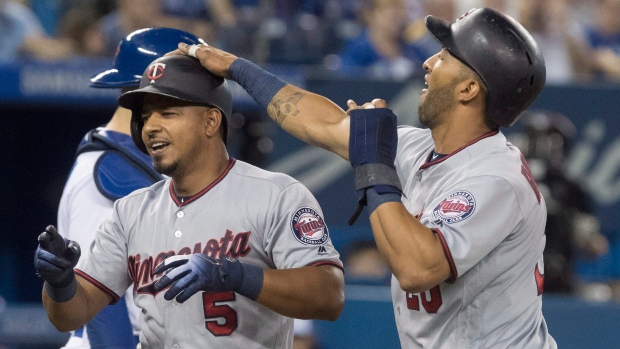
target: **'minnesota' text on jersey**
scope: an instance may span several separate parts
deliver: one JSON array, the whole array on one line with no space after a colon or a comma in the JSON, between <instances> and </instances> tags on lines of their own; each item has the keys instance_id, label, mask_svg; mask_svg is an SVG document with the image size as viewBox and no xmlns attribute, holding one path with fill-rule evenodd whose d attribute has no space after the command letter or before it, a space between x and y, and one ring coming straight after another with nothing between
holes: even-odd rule
<instances>
[{"instance_id":1,"label":"'minnesota' text on jersey","mask_svg":"<svg viewBox=\"0 0 620 349\"><path fill-rule=\"evenodd\" d=\"M142 309L140 342L143 349L152 348L289 348L293 343L293 319L281 315L253 301L233 292L211 293L199 292L182 304L164 299L164 292L154 293L151 285L162 276L153 274L153 268L167 257L200 252L216 258L238 258L241 262L274 269L296 268L311 265L330 264L343 268L338 253L332 246L322 212L316 200L306 187L287 175L269 172L232 158L224 173L210 185L192 197L183 198L175 196L170 179L159 182L148 188L139 190L116 202L112 216L98 229L95 242L76 268L76 272L116 299L133 283L135 302Z\"/></svg>"}]
</instances>

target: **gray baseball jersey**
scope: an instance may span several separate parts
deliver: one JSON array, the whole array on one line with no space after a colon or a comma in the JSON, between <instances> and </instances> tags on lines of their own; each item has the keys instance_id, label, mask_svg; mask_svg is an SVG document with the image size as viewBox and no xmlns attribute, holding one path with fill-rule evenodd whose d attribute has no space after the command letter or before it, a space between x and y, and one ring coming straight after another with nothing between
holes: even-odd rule
<instances>
[{"instance_id":1,"label":"gray baseball jersey","mask_svg":"<svg viewBox=\"0 0 620 349\"><path fill-rule=\"evenodd\" d=\"M164 299L162 290L156 294L152 291L152 285L161 275L153 275L153 268L167 257L201 252L216 258L231 257L246 263L274 269L286 269L313 265L330 264L342 268L338 252L334 249L318 203L310 192L300 183L287 175L269 172L243 162L231 159L226 171L209 186L190 198L178 198L173 192L170 179L161 181L146 189L139 190L116 202L113 213L99 228L93 245L77 266L76 272L116 299L133 283L135 304L142 308L140 341L142 348L292 348L293 330L293 319L280 315L255 302L233 292L211 293L199 292L182 304Z\"/></svg>"},{"instance_id":2,"label":"gray baseball jersey","mask_svg":"<svg viewBox=\"0 0 620 349\"><path fill-rule=\"evenodd\" d=\"M455 152L437 160L429 161L434 145L430 130L411 127L399 127L396 166L405 196L402 200L407 209L439 237L452 272L451 278L422 293L414 294L403 291L394 276L392 280L393 307L402 348L557 348L556 342L549 334L541 309L541 296L543 284L543 253L545 242L546 207L533 179L526 162L518 149L509 143L499 129L481 136Z\"/></svg>"}]
</instances>

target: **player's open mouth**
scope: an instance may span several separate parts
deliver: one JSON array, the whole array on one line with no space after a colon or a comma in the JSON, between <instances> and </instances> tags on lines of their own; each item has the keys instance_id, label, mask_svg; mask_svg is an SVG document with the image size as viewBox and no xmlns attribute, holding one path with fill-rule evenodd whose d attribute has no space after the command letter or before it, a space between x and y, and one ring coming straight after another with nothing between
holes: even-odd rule
<instances>
[{"instance_id":1,"label":"player's open mouth","mask_svg":"<svg viewBox=\"0 0 620 349\"><path fill-rule=\"evenodd\" d=\"M150 147L153 153L157 153L163 151L163 149L169 145L169 143L163 142L155 142L150 145Z\"/></svg>"}]
</instances>

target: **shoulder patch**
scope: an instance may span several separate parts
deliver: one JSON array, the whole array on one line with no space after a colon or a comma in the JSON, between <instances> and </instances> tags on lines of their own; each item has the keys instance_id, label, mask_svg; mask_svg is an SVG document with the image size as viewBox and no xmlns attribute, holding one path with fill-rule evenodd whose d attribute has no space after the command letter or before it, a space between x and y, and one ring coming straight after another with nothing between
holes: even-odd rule
<instances>
[{"instance_id":1,"label":"shoulder patch","mask_svg":"<svg viewBox=\"0 0 620 349\"><path fill-rule=\"evenodd\" d=\"M293 215L291 219L291 229L293 234L297 240L304 244L315 245L322 245L329 239L328 229L322 217L313 209L309 207L300 207Z\"/></svg>"},{"instance_id":2,"label":"shoulder patch","mask_svg":"<svg viewBox=\"0 0 620 349\"><path fill-rule=\"evenodd\" d=\"M475 209L476 204L474 196L470 193L466 191L458 191L451 194L443 200L434 208L432 213L434 218L439 219L448 224L460 222L471 216Z\"/></svg>"}]
</instances>

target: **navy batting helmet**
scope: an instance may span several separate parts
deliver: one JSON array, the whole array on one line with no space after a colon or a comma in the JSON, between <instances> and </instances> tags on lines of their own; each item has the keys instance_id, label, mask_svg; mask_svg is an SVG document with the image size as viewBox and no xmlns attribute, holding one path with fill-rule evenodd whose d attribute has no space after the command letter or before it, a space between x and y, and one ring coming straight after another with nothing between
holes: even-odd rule
<instances>
[{"instance_id":1,"label":"navy batting helmet","mask_svg":"<svg viewBox=\"0 0 620 349\"><path fill-rule=\"evenodd\" d=\"M444 48L477 73L486 85L487 90L486 113L497 124L504 127L510 127L533 102L544 87L546 75L545 62L540 50L534 39L522 25L509 16L491 8L482 8L469 11L452 24L434 16L426 16L426 26L433 36L442 44Z\"/></svg>"},{"instance_id":2,"label":"navy batting helmet","mask_svg":"<svg viewBox=\"0 0 620 349\"><path fill-rule=\"evenodd\" d=\"M232 109L232 97L230 89L226 80L213 74L201 66L200 62L196 59L188 56L178 55L160 57L149 65L144 72L138 89L124 93L118 98L119 106L132 110L131 129L131 136L136 146L143 152L148 153L142 139L142 132L143 124L141 120L141 112L144 95L148 93L161 95L208 106L217 107L223 114L222 122L224 143L227 141L228 128L227 117L231 117Z\"/></svg>"},{"instance_id":3,"label":"navy batting helmet","mask_svg":"<svg viewBox=\"0 0 620 349\"><path fill-rule=\"evenodd\" d=\"M183 42L189 44L198 44L203 42L201 39L190 33L181 30L170 28L145 28L133 32L126 36L117 46L113 68L102 72L92 77L90 86L97 88L111 88L136 87L139 85L142 74L147 66L155 59L160 57L167 53L176 49L179 42Z\"/></svg>"}]
</instances>

